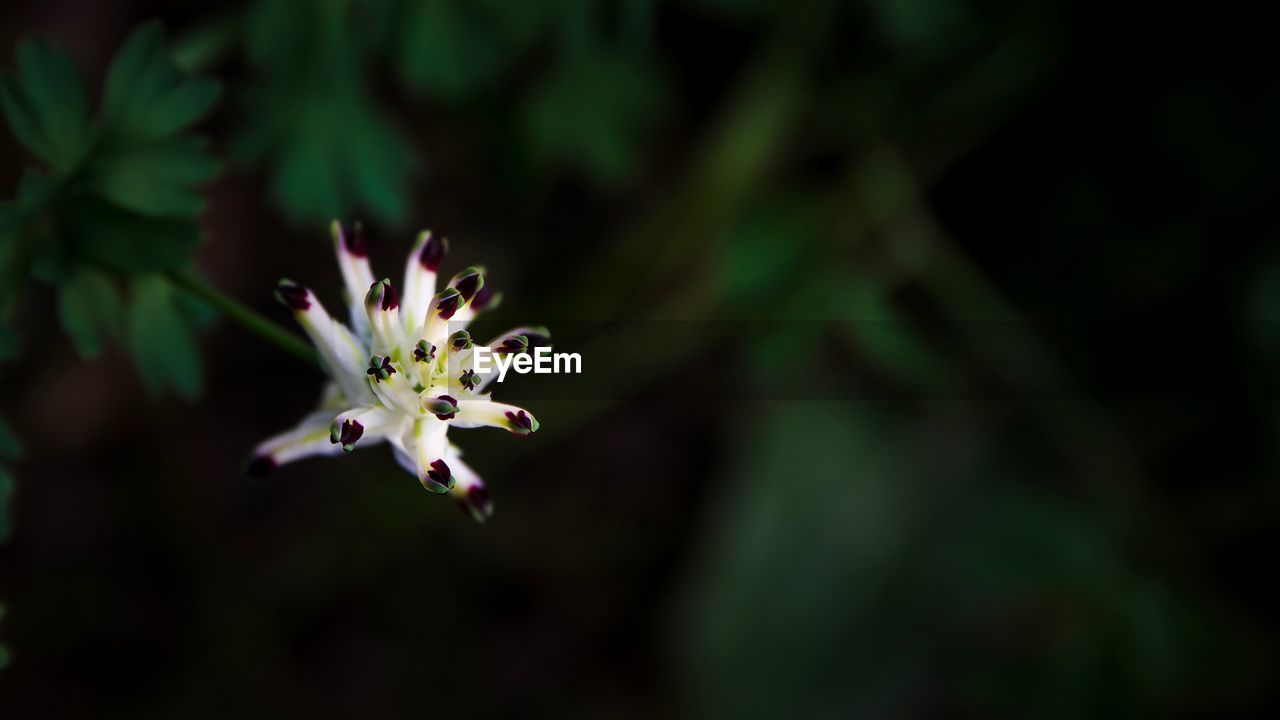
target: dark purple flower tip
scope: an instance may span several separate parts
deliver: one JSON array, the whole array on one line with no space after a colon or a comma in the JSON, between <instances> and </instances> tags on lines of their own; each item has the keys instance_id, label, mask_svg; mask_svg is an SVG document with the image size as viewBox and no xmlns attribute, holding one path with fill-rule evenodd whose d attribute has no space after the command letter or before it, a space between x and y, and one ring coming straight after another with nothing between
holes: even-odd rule
<instances>
[{"instance_id":1,"label":"dark purple flower tip","mask_svg":"<svg viewBox=\"0 0 1280 720\"><path fill-rule=\"evenodd\" d=\"M442 395L428 400L426 404L426 409L433 414L440 420L450 420L454 418L458 409L457 400L451 396L447 395Z\"/></svg>"},{"instance_id":2,"label":"dark purple flower tip","mask_svg":"<svg viewBox=\"0 0 1280 720\"><path fill-rule=\"evenodd\" d=\"M362 436L364 432L364 425L353 419L349 419L344 421L341 427L341 431L339 441L345 451L351 451L354 445Z\"/></svg>"},{"instance_id":3,"label":"dark purple flower tip","mask_svg":"<svg viewBox=\"0 0 1280 720\"><path fill-rule=\"evenodd\" d=\"M391 364L390 356L375 356L370 359L370 365L365 374L372 376L378 383L387 379L397 371Z\"/></svg>"},{"instance_id":4,"label":"dark purple flower tip","mask_svg":"<svg viewBox=\"0 0 1280 720\"><path fill-rule=\"evenodd\" d=\"M461 295L459 291L453 287L437 295L436 304L436 310L440 318L444 320L450 320L459 308L461 303Z\"/></svg>"},{"instance_id":5,"label":"dark purple flower tip","mask_svg":"<svg viewBox=\"0 0 1280 720\"><path fill-rule=\"evenodd\" d=\"M451 349L454 351L460 351L468 349L472 347L472 339L468 331L462 330L452 334L449 339Z\"/></svg>"},{"instance_id":6,"label":"dark purple flower tip","mask_svg":"<svg viewBox=\"0 0 1280 720\"><path fill-rule=\"evenodd\" d=\"M425 340L420 340L415 347L414 352L415 361L420 362L429 362L435 358L436 350L435 346L429 343Z\"/></svg>"},{"instance_id":7,"label":"dark purple flower tip","mask_svg":"<svg viewBox=\"0 0 1280 720\"><path fill-rule=\"evenodd\" d=\"M474 311L478 312L490 306L495 298L495 293L491 286L487 284L479 289L471 301L471 306Z\"/></svg>"},{"instance_id":8,"label":"dark purple flower tip","mask_svg":"<svg viewBox=\"0 0 1280 720\"><path fill-rule=\"evenodd\" d=\"M248 463L245 470L246 474L251 477L261 477L273 471L278 467L278 463L269 455L256 455Z\"/></svg>"},{"instance_id":9,"label":"dark purple flower tip","mask_svg":"<svg viewBox=\"0 0 1280 720\"><path fill-rule=\"evenodd\" d=\"M459 379L463 387L469 391L474 389L478 384L481 377L471 369L465 369L462 373Z\"/></svg>"},{"instance_id":10,"label":"dark purple flower tip","mask_svg":"<svg viewBox=\"0 0 1280 720\"><path fill-rule=\"evenodd\" d=\"M457 499L459 507L473 518L476 522L483 523L493 515L493 504L486 489L480 485L475 485L468 489L465 495Z\"/></svg>"},{"instance_id":11,"label":"dark purple flower tip","mask_svg":"<svg viewBox=\"0 0 1280 720\"><path fill-rule=\"evenodd\" d=\"M439 266L448 250L448 243L446 239L439 237L429 235L418 256L420 264L427 270L434 273L438 270Z\"/></svg>"},{"instance_id":12,"label":"dark purple flower tip","mask_svg":"<svg viewBox=\"0 0 1280 720\"><path fill-rule=\"evenodd\" d=\"M522 335L516 335L504 339L495 350L500 355L516 354L527 351L529 344L528 339Z\"/></svg>"},{"instance_id":13,"label":"dark purple flower tip","mask_svg":"<svg viewBox=\"0 0 1280 720\"><path fill-rule=\"evenodd\" d=\"M277 284L275 291L275 298L283 305L297 311L307 311L310 307L309 293L307 289L287 279L282 279Z\"/></svg>"},{"instance_id":14,"label":"dark purple flower tip","mask_svg":"<svg viewBox=\"0 0 1280 720\"><path fill-rule=\"evenodd\" d=\"M341 236L344 249L350 254L354 256L363 258L368 256L368 250L367 243L363 226L361 222L356 221L349 231L339 225L339 231Z\"/></svg>"},{"instance_id":15,"label":"dark purple flower tip","mask_svg":"<svg viewBox=\"0 0 1280 720\"><path fill-rule=\"evenodd\" d=\"M366 305L378 304L383 311L389 311L398 308L399 304L398 292L394 288L389 279L382 279L371 284L365 299Z\"/></svg>"},{"instance_id":16,"label":"dark purple flower tip","mask_svg":"<svg viewBox=\"0 0 1280 720\"><path fill-rule=\"evenodd\" d=\"M539 425L535 419L523 410L516 411L518 412L507 411L505 415L508 421L508 429L514 434L521 437L525 437L534 432L538 429Z\"/></svg>"},{"instance_id":17,"label":"dark purple flower tip","mask_svg":"<svg viewBox=\"0 0 1280 720\"><path fill-rule=\"evenodd\" d=\"M454 485L455 481L449 467L442 459L434 460L430 465L431 469L427 471L426 475L425 482L429 490L438 493L444 493L451 489Z\"/></svg>"},{"instance_id":18,"label":"dark purple flower tip","mask_svg":"<svg viewBox=\"0 0 1280 720\"><path fill-rule=\"evenodd\" d=\"M399 300L398 293L392 284L388 282L386 284L382 300L381 310L388 311L398 308L399 304Z\"/></svg>"},{"instance_id":19,"label":"dark purple flower tip","mask_svg":"<svg viewBox=\"0 0 1280 720\"><path fill-rule=\"evenodd\" d=\"M469 302L483 285L483 269L477 266L471 266L454 277L450 283L450 287L456 288L462 296L463 302Z\"/></svg>"}]
</instances>

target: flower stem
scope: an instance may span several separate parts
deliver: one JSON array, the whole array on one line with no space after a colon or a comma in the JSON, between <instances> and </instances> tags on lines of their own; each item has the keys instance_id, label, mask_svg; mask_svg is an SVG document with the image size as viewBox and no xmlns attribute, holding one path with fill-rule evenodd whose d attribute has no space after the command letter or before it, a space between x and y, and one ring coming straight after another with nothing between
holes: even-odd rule
<instances>
[{"instance_id":1,"label":"flower stem","mask_svg":"<svg viewBox=\"0 0 1280 720\"><path fill-rule=\"evenodd\" d=\"M248 331L286 351L298 358L318 366L318 359L310 345L297 336L239 302L197 279L192 273L174 271L167 274L174 285L209 305L226 318L238 324Z\"/></svg>"}]
</instances>

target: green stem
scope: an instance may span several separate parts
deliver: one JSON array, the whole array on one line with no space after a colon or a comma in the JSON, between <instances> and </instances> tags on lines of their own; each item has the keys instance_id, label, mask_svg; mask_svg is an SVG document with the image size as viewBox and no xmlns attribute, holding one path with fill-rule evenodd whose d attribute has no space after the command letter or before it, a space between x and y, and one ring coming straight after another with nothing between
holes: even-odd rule
<instances>
[{"instance_id":1,"label":"green stem","mask_svg":"<svg viewBox=\"0 0 1280 720\"><path fill-rule=\"evenodd\" d=\"M226 318L235 322L248 331L288 352L298 358L315 365L319 365L316 354L309 344L296 335L286 330L239 302L227 296L188 273L175 271L168 274L169 279L179 288L210 305Z\"/></svg>"}]
</instances>

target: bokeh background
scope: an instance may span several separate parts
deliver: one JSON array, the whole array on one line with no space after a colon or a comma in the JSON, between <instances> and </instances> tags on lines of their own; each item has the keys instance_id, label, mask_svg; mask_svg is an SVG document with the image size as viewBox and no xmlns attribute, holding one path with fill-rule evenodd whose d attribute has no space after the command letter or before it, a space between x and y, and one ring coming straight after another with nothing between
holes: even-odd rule
<instances>
[{"instance_id":1,"label":"bokeh background","mask_svg":"<svg viewBox=\"0 0 1280 720\"><path fill-rule=\"evenodd\" d=\"M963 0L545 0L256 0L228 3L47 1L0 5L9 130L0 134L0 341L0 505L1 715L8 717L216 717L260 715L610 717L1255 717L1277 712L1276 541L1280 257L1274 208L1277 120L1269 24L1214 9ZM475 326L482 337L528 321L550 325L558 348L583 353L583 376L517 378L500 392L537 413L543 430L523 443L496 432L456 433L496 499L497 515L481 527L401 472L383 448L297 464L255 480L240 472L247 450L312 407L320 374L186 296L171 280L186 271L287 327L270 291L280 275L306 282L335 306L340 286L325 227L331 217L365 221L376 267L396 278L414 233L425 226L452 238L447 273L481 261L507 301ZM138 26L135 42L114 84L107 69Z\"/></svg>"}]
</instances>

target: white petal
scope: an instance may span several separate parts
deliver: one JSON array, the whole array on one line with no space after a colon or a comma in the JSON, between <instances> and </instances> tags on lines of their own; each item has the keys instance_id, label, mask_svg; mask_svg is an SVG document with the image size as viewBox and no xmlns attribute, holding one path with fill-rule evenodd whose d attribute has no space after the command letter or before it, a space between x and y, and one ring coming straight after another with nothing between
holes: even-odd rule
<instances>
[{"instance_id":1,"label":"white petal","mask_svg":"<svg viewBox=\"0 0 1280 720\"><path fill-rule=\"evenodd\" d=\"M277 294L293 311L296 318L317 350L326 369L350 402L365 404L372 403L373 397L364 380L364 365L367 359L367 351L355 338L347 327L333 320L315 295L310 290L283 280L277 288Z\"/></svg>"},{"instance_id":2,"label":"white petal","mask_svg":"<svg viewBox=\"0 0 1280 720\"><path fill-rule=\"evenodd\" d=\"M392 437L387 439L392 443L393 455L397 463L407 472L412 475L417 475L417 470L416 463L413 457L403 446L402 441L398 440L392 441Z\"/></svg>"},{"instance_id":3,"label":"white petal","mask_svg":"<svg viewBox=\"0 0 1280 720\"><path fill-rule=\"evenodd\" d=\"M415 461L415 473L425 488L437 493L444 493L454 485L452 472L445 459L447 444L448 424L433 417L425 417L415 421L404 441L405 446Z\"/></svg>"},{"instance_id":4,"label":"white petal","mask_svg":"<svg viewBox=\"0 0 1280 720\"><path fill-rule=\"evenodd\" d=\"M352 327L358 336L365 337L368 332L368 323L363 303L365 294L374 280L367 254L367 246L362 235L362 230L358 224L349 231L345 230L338 221L334 220L331 225L331 233L340 270L343 277L345 289L344 296L348 304Z\"/></svg>"},{"instance_id":5,"label":"white petal","mask_svg":"<svg viewBox=\"0 0 1280 720\"><path fill-rule=\"evenodd\" d=\"M402 312L404 329L412 335L416 335L425 322L427 310L435 293L439 263L447 250L447 240L433 237L430 231L422 231L419 235L407 259L403 289Z\"/></svg>"},{"instance_id":6,"label":"white petal","mask_svg":"<svg viewBox=\"0 0 1280 720\"><path fill-rule=\"evenodd\" d=\"M397 361L402 361L409 353L407 337L400 319L400 305L398 292L388 280L384 279L373 283L368 289L364 303L367 319L371 332L371 352L381 354L389 354Z\"/></svg>"},{"instance_id":7,"label":"white petal","mask_svg":"<svg viewBox=\"0 0 1280 720\"><path fill-rule=\"evenodd\" d=\"M485 400L464 400L458 400L458 411L451 423L460 428L487 427L501 428L519 436L526 436L536 431L539 427L538 421L528 412L517 406Z\"/></svg>"},{"instance_id":8,"label":"white petal","mask_svg":"<svg viewBox=\"0 0 1280 720\"><path fill-rule=\"evenodd\" d=\"M474 314L469 309L472 303L480 294L483 289L485 280L485 271L481 266L472 265L455 275L450 281L446 290L456 290L458 296L451 298L452 306L446 314L436 312L442 297L452 297L443 293L433 297L428 309L428 314L423 325L425 337L432 338L437 337L436 333L440 332L441 321L447 321L448 328L445 335L461 330L465 330ZM484 295L485 301L489 299L489 295Z\"/></svg>"},{"instance_id":9,"label":"white petal","mask_svg":"<svg viewBox=\"0 0 1280 720\"><path fill-rule=\"evenodd\" d=\"M380 442L390 436L402 436L408 420L406 415L379 405L354 408L344 411L333 418L330 427L330 441L339 444L349 451L355 443L362 447Z\"/></svg>"},{"instance_id":10,"label":"white petal","mask_svg":"<svg viewBox=\"0 0 1280 720\"><path fill-rule=\"evenodd\" d=\"M452 332L464 328L451 326L450 320L464 302L461 295L455 288L449 288L435 295L432 299L428 311L428 315L423 327L422 334L423 338L439 346Z\"/></svg>"},{"instance_id":11,"label":"white petal","mask_svg":"<svg viewBox=\"0 0 1280 720\"><path fill-rule=\"evenodd\" d=\"M336 455L342 452L341 445L336 445L330 442L330 426L334 415L333 411L322 410L307 415L295 428L275 436L260 444L254 451L248 470L250 475L261 475L283 464L307 457Z\"/></svg>"},{"instance_id":12,"label":"white petal","mask_svg":"<svg viewBox=\"0 0 1280 720\"><path fill-rule=\"evenodd\" d=\"M388 377L380 379L376 376L365 374L368 381L367 386L376 396L377 401L385 407L406 415L416 415L420 413L419 395L413 386L413 376L407 376L402 370L402 364L392 362L390 365L393 371ZM374 361L378 360L381 356L375 356Z\"/></svg>"}]
</instances>

